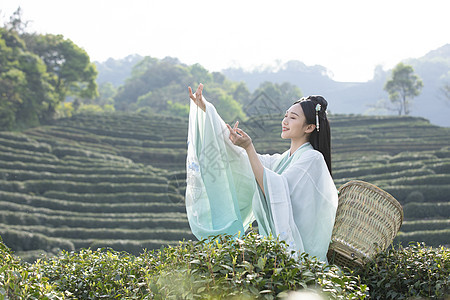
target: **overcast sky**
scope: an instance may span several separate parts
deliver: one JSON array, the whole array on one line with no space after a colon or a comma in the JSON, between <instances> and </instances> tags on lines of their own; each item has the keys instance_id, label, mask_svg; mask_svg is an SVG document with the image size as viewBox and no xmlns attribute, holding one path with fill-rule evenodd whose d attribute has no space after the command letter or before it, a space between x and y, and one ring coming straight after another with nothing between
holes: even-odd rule
<instances>
[{"instance_id":1,"label":"overcast sky","mask_svg":"<svg viewBox=\"0 0 450 300\"><path fill-rule=\"evenodd\" d=\"M125 1L107 0L0 0L2 23L20 6L23 11L23 19L32 21L28 29L42 33L62 34L87 51L93 61L103 61L110 57L121 58L134 53L160 58L167 56L177 57L185 64L199 63L211 71L217 71L232 66L238 66L248 69L262 64L275 65L277 61L299 60L308 65L321 65L329 69L336 81L365 81L372 79L375 65L383 65L385 69L391 68L402 59L419 57L450 42L450 0L444 0L342 0L338 1L302 0L228 0L224 1L208 0L129 0Z\"/></svg>"}]
</instances>

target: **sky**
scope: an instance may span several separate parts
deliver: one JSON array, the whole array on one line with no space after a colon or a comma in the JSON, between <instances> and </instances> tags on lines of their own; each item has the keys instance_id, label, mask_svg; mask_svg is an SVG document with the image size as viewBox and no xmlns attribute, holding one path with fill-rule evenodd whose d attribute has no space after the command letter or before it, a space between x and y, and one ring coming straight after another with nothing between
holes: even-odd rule
<instances>
[{"instance_id":1,"label":"sky","mask_svg":"<svg viewBox=\"0 0 450 300\"><path fill-rule=\"evenodd\" d=\"M74 42L88 53L92 61L102 62L110 58L119 59L131 54L146 55L161 59L167 56L175 57L185 64L199 63L210 71L218 71L230 67L241 67L248 70L263 65L277 66L291 60L301 61L309 66L321 65L327 68L331 77L337 81L363 82L372 79L375 67L380 64L386 71L402 60L419 57L450 42L450 1L446 0L298 0L222 0L129 0L125 1L105 0L0 0L0 12L2 25L20 5L23 12L23 19L30 21L29 32L60 34Z\"/></svg>"}]
</instances>

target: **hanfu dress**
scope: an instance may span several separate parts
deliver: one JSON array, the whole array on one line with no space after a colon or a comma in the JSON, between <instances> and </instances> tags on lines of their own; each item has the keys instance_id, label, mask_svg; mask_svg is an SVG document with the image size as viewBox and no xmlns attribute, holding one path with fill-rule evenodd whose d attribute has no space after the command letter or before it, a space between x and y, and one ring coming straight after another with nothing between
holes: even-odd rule
<instances>
[{"instance_id":1,"label":"hanfu dress","mask_svg":"<svg viewBox=\"0 0 450 300\"><path fill-rule=\"evenodd\" d=\"M282 154L266 155L257 154L264 168L263 182L265 194L258 186L245 150L233 144L229 139L229 131L213 105L204 99L206 106L206 113L191 101L189 118L187 168L186 210L192 232L199 239L219 234L243 235L252 222L257 220L259 233L264 236L271 235L285 241L289 249L298 253L305 252L325 262L334 223L338 200L337 191L322 154L314 149L309 143L304 144L291 155L289 150Z\"/></svg>"}]
</instances>

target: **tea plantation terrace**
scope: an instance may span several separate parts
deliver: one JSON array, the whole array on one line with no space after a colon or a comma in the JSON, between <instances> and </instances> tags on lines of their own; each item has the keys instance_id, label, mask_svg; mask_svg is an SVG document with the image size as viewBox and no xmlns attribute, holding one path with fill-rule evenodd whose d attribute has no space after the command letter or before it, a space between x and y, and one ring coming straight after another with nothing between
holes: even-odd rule
<instances>
[{"instance_id":1,"label":"tea plantation terrace","mask_svg":"<svg viewBox=\"0 0 450 300\"><path fill-rule=\"evenodd\" d=\"M34 257L41 252L53 252L59 249L74 250L84 248L108 247L137 254L144 248L153 249L166 245L174 245L184 239L194 239L189 228L184 207L187 119L154 115L114 113L107 115L77 115L69 119L61 119L51 124L20 132L0 132L0 234L7 245L24 257ZM390 192L404 206L405 220L397 240L406 243L410 241L424 241L430 245L444 245L450 242L450 208L448 196L450 191L450 129L432 126L426 119L407 117L380 117L331 115L333 162L333 175L337 186L353 179L368 181ZM252 136L256 149L261 153L281 152L289 148L289 142L280 138L280 116L259 116L240 123L241 127Z\"/></svg>"}]
</instances>

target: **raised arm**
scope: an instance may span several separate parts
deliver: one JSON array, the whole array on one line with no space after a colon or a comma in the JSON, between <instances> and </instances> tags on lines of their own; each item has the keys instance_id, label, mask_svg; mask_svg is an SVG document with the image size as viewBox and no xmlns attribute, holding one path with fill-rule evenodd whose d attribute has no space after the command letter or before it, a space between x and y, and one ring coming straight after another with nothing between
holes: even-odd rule
<instances>
[{"instance_id":1,"label":"raised arm","mask_svg":"<svg viewBox=\"0 0 450 300\"><path fill-rule=\"evenodd\" d=\"M196 92L193 95L192 90L190 86L188 87L189 93L190 98L194 101L194 103L204 111L206 112L206 105L204 101L202 96L203 84L200 83Z\"/></svg>"},{"instance_id":2,"label":"raised arm","mask_svg":"<svg viewBox=\"0 0 450 300\"><path fill-rule=\"evenodd\" d=\"M237 120L233 128L228 124L226 124L230 132L230 136L229 137L232 143L243 148L247 153L253 172L258 184L264 194L264 185L263 180L264 168L258 156L251 139L244 131L237 127L239 123Z\"/></svg>"}]
</instances>

